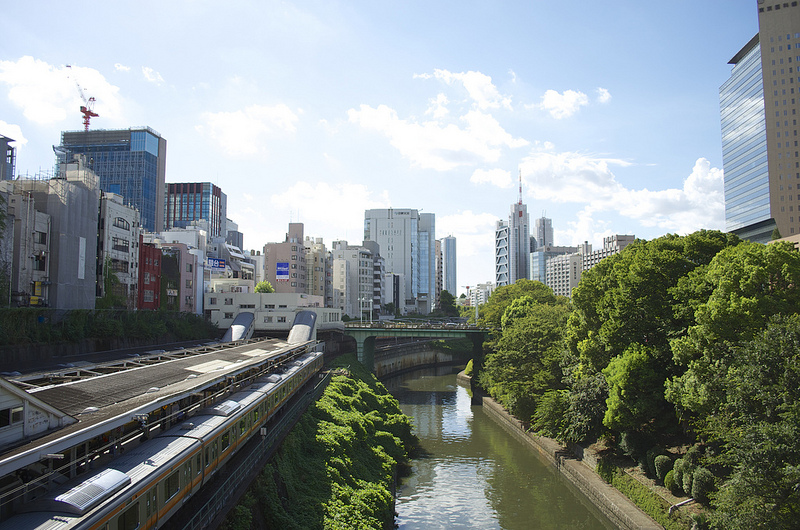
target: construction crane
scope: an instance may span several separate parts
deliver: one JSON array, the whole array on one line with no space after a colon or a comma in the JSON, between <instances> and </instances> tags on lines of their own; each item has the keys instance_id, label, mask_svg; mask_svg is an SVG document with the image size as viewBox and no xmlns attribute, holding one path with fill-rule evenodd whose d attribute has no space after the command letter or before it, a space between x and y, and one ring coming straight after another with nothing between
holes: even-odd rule
<instances>
[{"instance_id":1,"label":"construction crane","mask_svg":"<svg viewBox=\"0 0 800 530\"><path fill-rule=\"evenodd\" d=\"M80 111L83 115L83 122L86 132L88 132L90 124L90 119L93 117L97 117L100 115L93 111L93 107L96 100L93 96L87 99L76 77L75 82L81 98L84 103L80 108ZM71 65L66 65L67 68L71 69Z\"/></svg>"}]
</instances>

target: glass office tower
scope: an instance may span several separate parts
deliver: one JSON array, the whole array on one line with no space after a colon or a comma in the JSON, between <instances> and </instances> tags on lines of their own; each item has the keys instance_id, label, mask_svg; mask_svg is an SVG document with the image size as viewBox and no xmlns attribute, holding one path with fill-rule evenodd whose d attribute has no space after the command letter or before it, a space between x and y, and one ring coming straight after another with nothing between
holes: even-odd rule
<instances>
[{"instance_id":1,"label":"glass office tower","mask_svg":"<svg viewBox=\"0 0 800 530\"><path fill-rule=\"evenodd\" d=\"M98 175L100 188L104 191L122 195L125 204L135 206L140 212L142 225L148 232L158 232L164 229L164 199L166 156L166 140L151 128L132 128L119 130L102 130L62 132L61 145L58 149L60 161L71 160L75 154L85 154L88 165Z\"/></svg>"}]
</instances>

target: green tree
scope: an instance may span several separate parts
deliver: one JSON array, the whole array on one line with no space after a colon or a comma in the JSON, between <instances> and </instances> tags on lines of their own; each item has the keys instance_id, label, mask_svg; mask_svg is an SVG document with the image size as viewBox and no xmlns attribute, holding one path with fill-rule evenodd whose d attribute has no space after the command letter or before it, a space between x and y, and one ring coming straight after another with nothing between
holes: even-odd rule
<instances>
[{"instance_id":1,"label":"green tree","mask_svg":"<svg viewBox=\"0 0 800 530\"><path fill-rule=\"evenodd\" d=\"M556 298L551 289L540 282L525 279L521 279L513 284L499 287L494 291L487 302L482 305L479 325L500 330L502 326L502 317L508 305L516 299L527 295L537 302L542 303L556 303Z\"/></svg>"},{"instance_id":2,"label":"green tree","mask_svg":"<svg viewBox=\"0 0 800 530\"><path fill-rule=\"evenodd\" d=\"M456 308L454 296L446 290L442 290L440 294L440 307L444 314L450 316L458 316L459 314L458 309Z\"/></svg>"},{"instance_id":3,"label":"green tree","mask_svg":"<svg viewBox=\"0 0 800 530\"><path fill-rule=\"evenodd\" d=\"M733 347L727 362L729 367L724 376L725 399L704 424L704 432L721 450L715 461L723 469L731 469L732 473L723 482L713 504L716 509L714 520L718 526L728 528L795 528L800 510L800 396L800 314L778 315L771 318L765 330L752 340Z\"/></svg>"},{"instance_id":4,"label":"green tree","mask_svg":"<svg viewBox=\"0 0 800 530\"><path fill-rule=\"evenodd\" d=\"M667 399L676 404L681 412L693 416L701 427L704 418L719 408L726 399L725 383L733 349L738 343L751 340L765 328L771 316L781 314L787 315L796 313L800 302L800 255L790 243L776 243L768 245L747 242L720 252L709 265L704 274L694 276L694 292L710 292L705 302L698 304L695 313L696 324L690 327L686 335L675 339L671 345L675 361L686 370L671 378L667 385Z\"/></svg>"},{"instance_id":5,"label":"green tree","mask_svg":"<svg viewBox=\"0 0 800 530\"><path fill-rule=\"evenodd\" d=\"M94 306L98 309L127 308L127 301L124 295L120 294L121 282L112 267L112 260L110 256L106 255L103 264L103 296L97 299Z\"/></svg>"},{"instance_id":6,"label":"green tree","mask_svg":"<svg viewBox=\"0 0 800 530\"><path fill-rule=\"evenodd\" d=\"M776 227L771 234L771 240L777 240L782 238L782 236L779 229Z\"/></svg>"},{"instance_id":7,"label":"green tree","mask_svg":"<svg viewBox=\"0 0 800 530\"><path fill-rule=\"evenodd\" d=\"M255 293L274 293L275 290L270 282L266 280L264 280L255 285Z\"/></svg>"},{"instance_id":8,"label":"green tree","mask_svg":"<svg viewBox=\"0 0 800 530\"><path fill-rule=\"evenodd\" d=\"M567 303L556 303L553 296L554 304L534 303L525 306L525 313L519 315L503 331L494 351L487 355L483 369L480 373L480 384L513 414L525 421L530 420L542 395L549 390L563 388L561 384L562 375L560 367L562 344L561 330L566 322L569 310Z\"/></svg>"},{"instance_id":9,"label":"green tree","mask_svg":"<svg viewBox=\"0 0 800 530\"><path fill-rule=\"evenodd\" d=\"M622 355L614 357L602 373L606 378L610 395L606 401L607 406L603 422L605 426L616 431L638 431L651 430L655 425L652 420L664 414L667 404L664 398L664 378L653 355L653 350L640 344L632 344Z\"/></svg>"}]
</instances>

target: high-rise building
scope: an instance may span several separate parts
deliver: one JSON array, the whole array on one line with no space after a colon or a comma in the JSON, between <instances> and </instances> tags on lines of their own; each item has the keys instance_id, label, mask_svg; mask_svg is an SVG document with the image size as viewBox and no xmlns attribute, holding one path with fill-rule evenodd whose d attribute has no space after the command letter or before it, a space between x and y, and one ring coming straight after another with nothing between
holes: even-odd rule
<instances>
[{"instance_id":1,"label":"high-rise building","mask_svg":"<svg viewBox=\"0 0 800 530\"><path fill-rule=\"evenodd\" d=\"M502 220L498 220L496 225L495 234L495 283L497 287L510 285L509 260L509 226L505 224Z\"/></svg>"},{"instance_id":2,"label":"high-rise building","mask_svg":"<svg viewBox=\"0 0 800 530\"><path fill-rule=\"evenodd\" d=\"M520 196L518 202L511 205L508 226L501 221L497 223L495 238L495 280L498 287L515 283L519 279L528 279L530 275L530 257L531 247L529 217L526 206L522 201L522 188L520 183Z\"/></svg>"},{"instance_id":3,"label":"high-rise building","mask_svg":"<svg viewBox=\"0 0 800 530\"><path fill-rule=\"evenodd\" d=\"M198 220L204 220L208 222L209 236L228 238L227 219L227 196L220 188L209 182L199 183L167 183L165 193L165 200L164 229L169 230L173 228L185 228ZM230 243L241 248L235 240Z\"/></svg>"},{"instance_id":4,"label":"high-rise building","mask_svg":"<svg viewBox=\"0 0 800 530\"><path fill-rule=\"evenodd\" d=\"M535 219L534 232L534 237L536 244L530 248L531 252L543 247L551 246L554 244L552 220L543 216L543 217Z\"/></svg>"},{"instance_id":5,"label":"high-rise building","mask_svg":"<svg viewBox=\"0 0 800 530\"><path fill-rule=\"evenodd\" d=\"M152 232L162 231L164 224L164 201L166 154L166 140L151 128L132 128L119 130L62 131L61 144L58 148L60 162L73 159L74 154L84 154L88 165L98 176L101 190L122 196L125 203L139 209L143 229Z\"/></svg>"},{"instance_id":6,"label":"high-rise building","mask_svg":"<svg viewBox=\"0 0 800 530\"><path fill-rule=\"evenodd\" d=\"M776 227L784 237L800 233L800 160L798 138L797 112L800 107L800 76L796 65L800 60L800 7L797 2L773 3L757 0L759 31L728 63L733 65L730 79L720 87L720 101L724 175L726 229L746 239L759 242L768 242Z\"/></svg>"},{"instance_id":7,"label":"high-rise building","mask_svg":"<svg viewBox=\"0 0 800 530\"><path fill-rule=\"evenodd\" d=\"M430 313L436 303L435 294L436 265L435 250L435 215L431 213L421 213L415 209L391 209L373 209L365 211L364 240L378 243L381 255L385 261L385 271L402 276L404 282L401 295L404 299L398 301L397 307L404 313L413 312L425 314Z\"/></svg>"},{"instance_id":8,"label":"high-rise building","mask_svg":"<svg viewBox=\"0 0 800 530\"><path fill-rule=\"evenodd\" d=\"M457 292L458 286L456 273L457 269L456 248L456 238L451 235L441 239L442 271L442 288L450 293L453 297L457 297Z\"/></svg>"}]
</instances>

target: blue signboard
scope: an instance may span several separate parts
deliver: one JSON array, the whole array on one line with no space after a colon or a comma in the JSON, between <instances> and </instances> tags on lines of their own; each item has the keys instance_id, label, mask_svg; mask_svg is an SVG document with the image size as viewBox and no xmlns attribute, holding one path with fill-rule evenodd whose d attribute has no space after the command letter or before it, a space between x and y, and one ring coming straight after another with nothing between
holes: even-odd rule
<instances>
[{"instance_id":1,"label":"blue signboard","mask_svg":"<svg viewBox=\"0 0 800 530\"><path fill-rule=\"evenodd\" d=\"M276 280L281 281L288 281L290 277L289 268L289 262L277 262L276 265Z\"/></svg>"},{"instance_id":2,"label":"blue signboard","mask_svg":"<svg viewBox=\"0 0 800 530\"><path fill-rule=\"evenodd\" d=\"M216 269L226 269L226 262L224 259L214 258L209 257L207 260L207 264L209 268Z\"/></svg>"}]
</instances>

